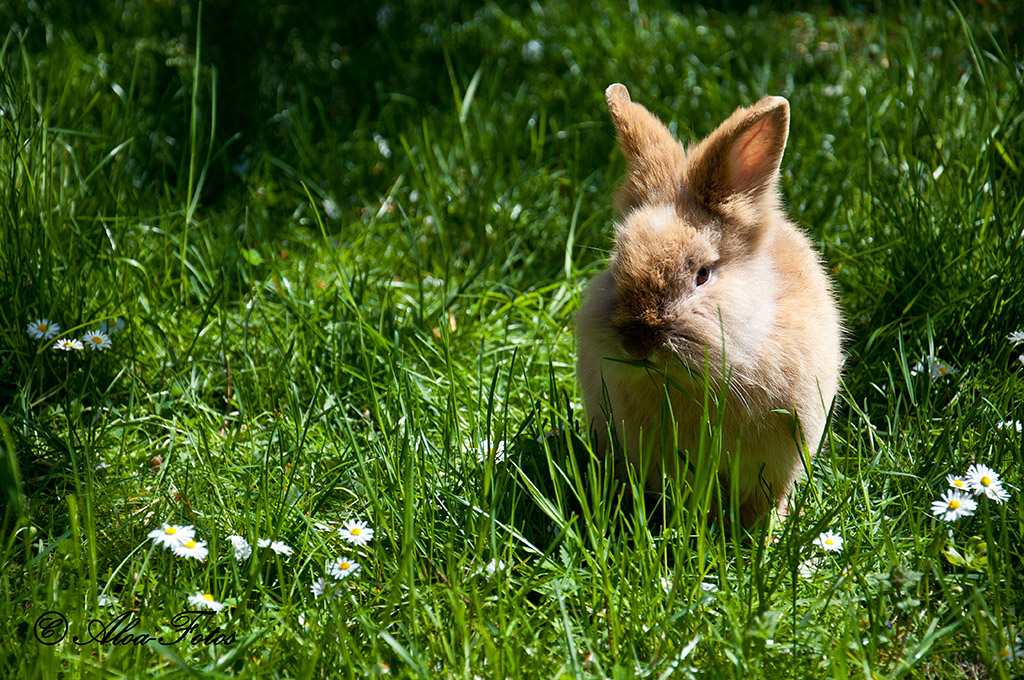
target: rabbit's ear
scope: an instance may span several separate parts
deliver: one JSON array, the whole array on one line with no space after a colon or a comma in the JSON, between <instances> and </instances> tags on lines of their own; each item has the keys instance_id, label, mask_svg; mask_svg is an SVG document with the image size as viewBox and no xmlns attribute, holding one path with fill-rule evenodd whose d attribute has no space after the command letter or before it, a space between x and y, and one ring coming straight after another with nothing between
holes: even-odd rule
<instances>
[{"instance_id":1,"label":"rabbit's ear","mask_svg":"<svg viewBox=\"0 0 1024 680\"><path fill-rule=\"evenodd\" d=\"M681 176L684 153L682 146L676 141L666 126L655 116L643 106L632 101L626 86L616 83L606 89L605 94L616 132L620 148L628 162L628 174L616 197L616 206L623 214L642 204L671 203L675 198Z\"/></svg>"},{"instance_id":2,"label":"rabbit's ear","mask_svg":"<svg viewBox=\"0 0 1024 680\"><path fill-rule=\"evenodd\" d=\"M738 109L688 155L685 182L692 193L708 207L716 208L736 198L745 199L756 202L765 198L773 204L777 201L776 189L779 169L789 131L789 104L785 98L769 95L750 107Z\"/></svg>"}]
</instances>

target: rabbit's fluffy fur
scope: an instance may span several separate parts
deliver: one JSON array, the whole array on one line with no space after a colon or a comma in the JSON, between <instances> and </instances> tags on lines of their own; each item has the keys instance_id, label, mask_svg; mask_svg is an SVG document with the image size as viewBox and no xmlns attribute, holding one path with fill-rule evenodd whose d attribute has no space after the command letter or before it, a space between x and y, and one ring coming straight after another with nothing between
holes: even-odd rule
<instances>
[{"instance_id":1,"label":"rabbit's fluffy fur","mask_svg":"<svg viewBox=\"0 0 1024 680\"><path fill-rule=\"evenodd\" d=\"M707 369L714 399L727 393L722 430L724 451L738 453L740 516L746 525L773 507L785 513L787 496L803 469L803 449L812 455L821 439L842 366L841 323L830 282L808 238L781 212L777 189L779 167L789 130L789 104L782 97L765 97L751 107L738 109L702 142L685 149L653 114L632 100L624 86L615 83L605 93L629 172L614 201L621 216L610 266L589 284L578 318L578 369L589 425L599 451L624 449L631 463L645 469L648 489L661 490L662 470L674 479L686 474L687 456L696 454L704 419L704 376ZM728 499L729 485L722 473L723 497Z\"/></svg>"}]
</instances>

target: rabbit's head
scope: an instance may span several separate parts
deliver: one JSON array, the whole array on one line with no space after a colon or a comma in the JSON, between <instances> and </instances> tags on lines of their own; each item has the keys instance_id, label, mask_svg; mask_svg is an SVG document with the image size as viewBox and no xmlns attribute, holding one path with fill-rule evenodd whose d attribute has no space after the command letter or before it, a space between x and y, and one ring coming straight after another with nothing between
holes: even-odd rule
<instances>
[{"instance_id":1,"label":"rabbit's head","mask_svg":"<svg viewBox=\"0 0 1024 680\"><path fill-rule=\"evenodd\" d=\"M622 217L616 225L616 244L610 267L613 283L608 307L610 328L625 357L639 362L670 352L694 367L704 364L705 356L720 360L724 345L730 363L751 359L768 335L777 304L779 268L765 248L765 234L784 219L779 211L776 185L779 167L788 132L789 106L783 97L767 97L751 107L738 110L702 143L686 151L661 122L644 107L631 101L625 87L615 84L605 91L620 145L628 164L628 174L615 200Z\"/></svg>"}]
</instances>

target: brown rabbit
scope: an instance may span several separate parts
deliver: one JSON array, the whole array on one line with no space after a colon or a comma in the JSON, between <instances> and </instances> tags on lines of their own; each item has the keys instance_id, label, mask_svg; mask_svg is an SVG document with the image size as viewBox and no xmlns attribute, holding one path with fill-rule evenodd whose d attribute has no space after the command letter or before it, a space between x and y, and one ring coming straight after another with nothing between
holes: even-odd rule
<instances>
[{"instance_id":1,"label":"brown rabbit","mask_svg":"<svg viewBox=\"0 0 1024 680\"><path fill-rule=\"evenodd\" d=\"M686 471L687 456L696 454L701 429L706 429L703 405L705 370L715 398L727 395L721 432L724 450L738 455L740 517L747 526L772 507L786 513L786 497L803 469L804 451L811 455L819 445L842 365L840 319L830 281L807 237L781 211L777 189L778 171L788 135L789 105L785 98L767 96L751 107L738 109L704 141L685 149L653 114L632 100L624 85L614 83L605 92L620 146L628 162L628 174L614 201L622 217L616 225L616 244L609 267L588 285L578 319L578 370L589 424L599 451L609 451L609 429L634 466L645 471L648 489L661 491L662 470L674 479Z\"/></svg>"}]
</instances>

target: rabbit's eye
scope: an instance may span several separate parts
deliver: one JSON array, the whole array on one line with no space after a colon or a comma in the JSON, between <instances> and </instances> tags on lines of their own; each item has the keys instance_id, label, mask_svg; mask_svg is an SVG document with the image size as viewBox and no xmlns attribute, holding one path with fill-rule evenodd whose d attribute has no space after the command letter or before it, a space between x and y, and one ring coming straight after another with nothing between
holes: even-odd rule
<instances>
[{"instance_id":1,"label":"rabbit's eye","mask_svg":"<svg viewBox=\"0 0 1024 680\"><path fill-rule=\"evenodd\" d=\"M700 286L707 282L710 276L710 268L707 266L702 266L697 270L696 277L696 285Z\"/></svg>"}]
</instances>

